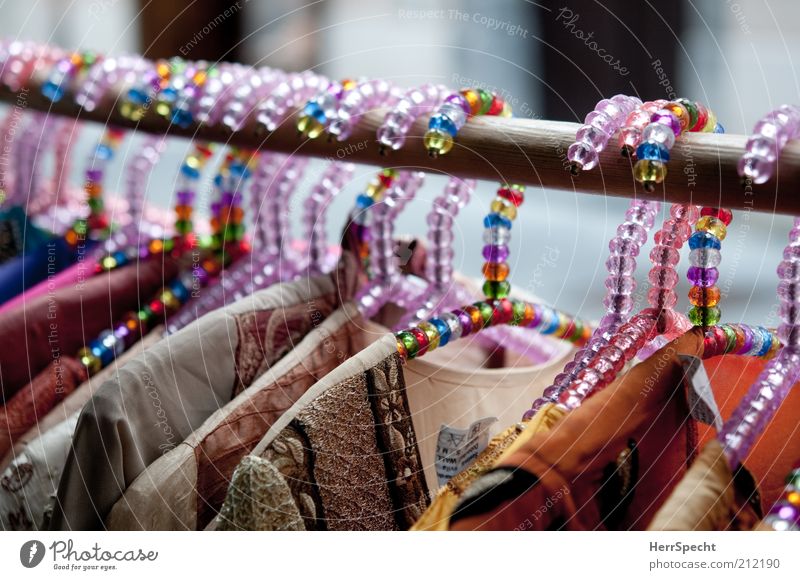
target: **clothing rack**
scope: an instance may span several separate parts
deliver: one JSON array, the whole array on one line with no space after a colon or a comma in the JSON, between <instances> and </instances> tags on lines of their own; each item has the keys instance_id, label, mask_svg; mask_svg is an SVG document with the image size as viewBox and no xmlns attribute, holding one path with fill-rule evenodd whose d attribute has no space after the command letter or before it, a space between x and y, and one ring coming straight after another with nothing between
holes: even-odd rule
<instances>
[{"instance_id":1,"label":"clothing rack","mask_svg":"<svg viewBox=\"0 0 800 580\"><path fill-rule=\"evenodd\" d=\"M410 132L404 148L382 155L374 136L384 114L380 110L366 114L350 137L344 142L329 142L325 136L312 141L298 136L293 118L288 119L273 133L260 134L253 121L235 134L222 126L197 125L182 129L150 110L139 122L128 120L118 112L119 95L113 88L93 111L84 110L67 98L53 104L40 93L41 78L35 77L21 95L0 87L0 100L20 107L153 133L188 137L251 148L383 166L403 167L494 181L507 181L560 190L628 198L632 197L794 215L800 214L800 143L789 144L783 151L775 179L763 185L743 185L735 166L743 153L747 137L742 135L694 133L684 134L673 149L666 180L653 192L645 192L633 178L631 159L621 156L615 144L601 154L599 167L573 176L570 172L566 153L579 126L574 123L514 118L482 117L471 119L459 133L452 151L436 159L430 158L422 145L427 119L418 120Z\"/></svg>"}]
</instances>

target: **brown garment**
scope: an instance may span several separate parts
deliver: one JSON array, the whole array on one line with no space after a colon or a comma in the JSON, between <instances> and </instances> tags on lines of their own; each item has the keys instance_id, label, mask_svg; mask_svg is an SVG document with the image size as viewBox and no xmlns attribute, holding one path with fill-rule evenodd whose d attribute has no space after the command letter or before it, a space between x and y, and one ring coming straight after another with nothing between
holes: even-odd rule
<instances>
[{"instance_id":1,"label":"brown garment","mask_svg":"<svg viewBox=\"0 0 800 580\"><path fill-rule=\"evenodd\" d=\"M336 308L339 298L351 295L352 278L344 261L341 268L329 275L273 286L207 315L155 345L131 361L97 391L84 408L76 429L73 444L60 483L50 529L103 529L105 518L126 489L150 464L184 440L210 416L229 401L247 377L239 374L239 368L270 367L281 359L305 335ZM239 348L240 327L255 324L262 348L247 352L245 361ZM254 316L258 311L275 311L273 316Z\"/></svg>"},{"instance_id":2,"label":"brown garment","mask_svg":"<svg viewBox=\"0 0 800 580\"><path fill-rule=\"evenodd\" d=\"M37 423L38 418L44 416L66 397L74 391L87 377L86 369L80 361L67 357L60 357L53 361L28 385L13 395L0 410L0 456L5 456L11 449L15 442Z\"/></svg>"},{"instance_id":3,"label":"brown garment","mask_svg":"<svg viewBox=\"0 0 800 580\"><path fill-rule=\"evenodd\" d=\"M278 469L288 485L307 530L406 530L417 520L429 501L406 394L401 364L393 335L388 334L343 364L314 386L272 426L253 453ZM246 528L251 517L230 521L230 514L243 513L231 504L244 493L265 506L275 501L273 497L259 495L270 490L262 487L230 491L222 511L228 519L222 525L228 528ZM237 485L247 485L248 481L238 480Z\"/></svg>"},{"instance_id":4,"label":"brown garment","mask_svg":"<svg viewBox=\"0 0 800 580\"><path fill-rule=\"evenodd\" d=\"M682 380L684 373L677 354L699 355L704 347L701 329L693 329L660 350L574 410L547 432L538 433L499 462L495 469L471 487L452 517L451 529L462 530L562 529L577 530L614 529L644 529L685 471L688 460L695 450Z\"/></svg>"},{"instance_id":5,"label":"brown garment","mask_svg":"<svg viewBox=\"0 0 800 580\"><path fill-rule=\"evenodd\" d=\"M681 481L655 516L648 529L658 531L723 531L727 530L748 531L760 520L760 507L758 495L752 477L744 470L740 468L735 476L731 471L721 445L718 441L712 440L704 448Z\"/></svg>"},{"instance_id":6,"label":"brown garment","mask_svg":"<svg viewBox=\"0 0 800 580\"><path fill-rule=\"evenodd\" d=\"M102 331L113 326L126 312L137 309L177 273L178 266L172 260L150 259L109 272L90 276L92 264L86 265L89 271L85 283L56 290L51 294L36 298L19 307L0 314L0 400L5 401L27 384L53 360L53 353L72 356Z\"/></svg>"},{"instance_id":7,"label":"brown garment","mask_svg":"<svg viewBox=\"0 0 800 580\"><path fill-rule=\"evenodd\" d=\"M214 413L184 441L151 464L128 488L110 512L105 525L112 530L143 529L147 530L194 529L203 527L215 516L225 497L229 481L238 463L258 442L273 423L318 380L338 366L342 360L364 348L377 335L370 332L353 304L348 304L332 313L283 358L234 399ZM385 332L379 328L378 337Z\"/></svg>"}]
</instances>

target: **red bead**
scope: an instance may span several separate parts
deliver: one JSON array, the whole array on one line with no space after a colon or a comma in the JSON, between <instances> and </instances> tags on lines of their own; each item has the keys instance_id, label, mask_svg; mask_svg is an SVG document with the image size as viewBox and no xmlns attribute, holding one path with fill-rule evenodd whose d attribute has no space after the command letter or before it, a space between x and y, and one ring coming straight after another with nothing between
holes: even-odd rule
<instances>
[{"instance_id":1,"label":"red bead","mask_svg":"<svg viewBox=\"0 0 800 580\"><path fill-rule=\"evenodd\" d=\"M416 356L422 356L426 351L429 345L429 340L427 335L422 329L415 327L408 330L413 335L417 342L419 346Z\"/></svg>"},{"instance_id":2,"label":"red bead","mask_svg":"<svg viewBox=\"0 0 800 580\"><path fill-rule=\"evenodd\" d=\"M698 102L696 106L698 113L698 118L697 123L688 130L692 131L701 131L706 124L708 120L708 114L707 110L703 105Z\"/></svg>"},{"instance_id":3,"label":"red bead","mask_svg":"<svg viewBox=\"0 0 800 580\"><path fill-rule=\"evenodd\" d=\"M512 321L514 314L513 305L509 299L506 298L494 301L493 305L495 310L492 320L500 324L506 324Z\"/></svg>"},{"instance_id":4,"label":"red bead","mask_svg":"<svg viewBox=\"0 0 800 580\"><path fill-rule=\"evenodd\" d=\"M522 192L508 188L503 187L497 190L497 196L502 198L508 201L514 205L514 206L519 207L524 201L524 196Z\"/></svg>"},{"instance_id":5,"label":"red bead","mask_svg":"<svg viewBox=\"0 0 800 580\"><path fill-rule=\"evenodd\" d=\"M149 306L154 315L161 315L164 310L164 303L160 300L157 299L150 302Z\"/></svg>"},{"instance_id":6,"label":"red bead","mask_svg":"<svg viewBox=\"0 0 800 580\"><path fill-rule=\"evenodd\" d=\"M502 112L504 105L503 101L498 95L494 95L492 103L487 113L487 115L497 116Z\"/></svg>"},{"instance_id":7,"label":"red bead","mask_svg":"<svg viewBox=\"0 0 800 580\"><path fill-rule=\"evenodd\" d=\"M723 222L727 227L731 223L733 216L732 212L724 208L703 207L701 210L701 216L710 216L715 217Z\"/></svg>"},{"instance_id":8,"label":"red bead","mask_svg":"<svg viewBox=\"0 0 800 580\"><path fill-rule=\"evenodd\" d=\"M394 179L394 176L381 173L379 176L379 179L382 185L387 188L391 187L392 184Z\"/></svg>"}]
</instances>

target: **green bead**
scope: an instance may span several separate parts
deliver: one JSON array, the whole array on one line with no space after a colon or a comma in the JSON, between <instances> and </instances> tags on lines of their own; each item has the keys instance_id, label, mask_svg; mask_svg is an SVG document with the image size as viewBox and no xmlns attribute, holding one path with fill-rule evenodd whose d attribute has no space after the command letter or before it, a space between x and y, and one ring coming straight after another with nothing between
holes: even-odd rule
<instances>
[{"instance_id":1,"label":"green bead","mask_svg":"<svg viewBox=\"0 0 800 580\"><path fill-rule=\"evenodd\" d=\"M689 320L696 326L701 326L706 327L716 325L719 321L721 317L720 309L716 307L704 307L694 306L688 313Z\"/></svg>"},{"instance_id":2,"label":"green bead","mask_svg":"<svg viewBox=\"0 0 800 580\"><path fill-rule=\"evenodd\" d=\"M491 108L494 97L491 93L483 89L478 88L477 92L481 100L481 105L480 114L485 115Z\"/></svg>"},{"instance_id":3,"label":"green bead","mask_svg":"<svg viewBox=\"0 0 800 580\"><path fill-rule=\"evenodd\" d=\"M146 306L141 309L137 311L137 318L141 321L146 321L152 316L152 311L149 306Z\"/></svg>"},{"instance_id":4,"label":"green bead","mask_svg":"<svg viewBox=\"0 0 800 580\"><path fill-rule=\"evenodd\" d=\"M695 105L691 100L684 98L680 98L675 101L684 106L687 110L689 114L689 121L688 128L692 128L696 125L698 121L699 115L698 111Z\"/></svg>"},{"instance_id":5,"label":"green bead","mask_svg":"<svg viewBox=\"0 0 800 580\"><path fill-rule=\"evenodd\" d=\"M191 232L193 228L193 223L189 220L177 220L175 223L175 229L178 233L183 235L187 234Z\"/></svg>"},{"instance_id":6,"label":"green bead","mask_svg":"<svg viewBox=\"0 0 800 580\"><path fill-rule=\"evenodd\" d=\"M732 327L726 324L721 326L721 327L727 338L727 342L725 352L728 353L732 352L734 350L736 342L736 335Z\"/></svg>"},{"instance_id":7,"label":"green bead","mask_svg":"<svg viewBox=\"0 0 800 580\"><path fill-rule=\"evenodd\" d=\"M800 469L796 469L789 473L789 474L786 478L786 485L792 486L796 489L800 490Z\"/></svg>"},{"instance_id":8,"label":"green bead","mask_svg":"<svg viewBox=\"0 0 800 580\"><path fill-rule=\"evenodd\" d=\"M91 210L95 213L99 212L104 206L103 199L100 197L91 197L87 199L87 203Z\"/></svg>"},{"instance_id":9,"label":"green bead","mask_svg":"<svg viewBox=\"0 0 800 580\"><path fill-rule=\"evenodd\" d=\"M480 312L481 316L483 320L484 327L491 325L494 312L494 308L486 302L477 302L473 304Z\"/></svg>"},{"instance_id":10,"label":"green bead","mask_svg":"<svg viewBox=\"0 0 800 580\"><path fill-rule=\"evenodd\" d=\"M414 358L417 354L419 347L415 338L410 332L405 331L401 331L397 336L403 344L408 354L408 359Z\"/></svg>"},{"instance_id":11,"label":"green bead","mask_svg":"<svg viewBox=\"0 0 800 580\"><path fill-rule=\"evenodd\" d=\"M175 242L173 238L165 238L163 241L163 251L166 252L170 252L174 249L175 245Z\"/></svg>"},{"instance_id":12,"label":"green bead","mask_svg":"<svg viewBox=\"0 0 800 580\"><path fill-rule=\"evenodd\" d=\"M525 314L525 303L518 301L514 301L512 306L513 310L513 314L512 318L511 325L519 325L524 318Z\"/></svg>"},{"instance_id":13,"label":"green bead","mask_svg":"<svg viewBox=\"0 0 800 580\"><path fill-rule=\"evenodd\" d=\"M510 292L510 283L507 281L486 281L482 287L485 297L492 299L498 299L507 298Z\"/></svg>"}]
</instances>

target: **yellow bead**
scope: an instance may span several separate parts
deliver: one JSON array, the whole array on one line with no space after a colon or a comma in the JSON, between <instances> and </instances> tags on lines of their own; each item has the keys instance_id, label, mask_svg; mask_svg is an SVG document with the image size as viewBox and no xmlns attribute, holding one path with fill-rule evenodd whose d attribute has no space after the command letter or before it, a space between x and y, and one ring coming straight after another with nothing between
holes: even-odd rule
<instances>
[{"instance_id":1,"label":"yellow bead","mask_svg":"<svg viewBox=\"0 0 800 580\"><path fill-rule=\"evenodd\" d=\"M167 103L163 102L159 102L156 106L156 112L160 115L164 117L168 116L171 110L171 106Z\"/></svg>"},{"instance_id":2,"label":"yellow bead","mask_svg":"<svg viewBox=\"0 0 800 580\"><path fill-rule=\"evenodd\" d=\"M717 124L717 118L715 114L712 110L708 109L708 118L706 123L701 132L705 132L709 133L714 132L715 128Z\"/></svg>"},{"instance_id":3,"label":"yellow bead","mask_svg":"<svg viewBox=\"0 0 800 580\"><path fill-rule=\"evenodd\" d=\"M452 136L444 132L436 130L430 130L425 133L423 142L426 149L431 155L440 155L448 153L453 148L453 140Z\"/></svg>"},{"instance_id":4,"label":"yellow bead","mask_svg":"<svg viewBox=\"0 0 800 580\"><path fill-rule=\"evenodd\" d=\"M506 102L504 105L502 110L499 116L503 117L508 118L512 117L513 112L510 104Z\"/></svg>"},{"instance_id":5,"label":"yellow bead","mask_svg":"<svg viewBox=\"0 0 800 580\"><path fill-rule=\"evenodd\" d=\"M480 96L476 91L470 89L462 91L462 94L467 101L470 107L471 115L475 115L479 114L482 104Z\"/></svg>"},{"instance_id":6,"label":"yellow bead","mask_svg":"<svg viewBox=\"0 0 800 580\"><path fill-rule=\"evenodd\" d=\"M199 71L194 75L193 79L194 83L199 86L204 84L207 78L207 73L204 71Z\"/></svg>"},{"instance_id":7,"label":"yellow bead","mask_svg":"<svg viewBox=\"0 0 800 580\"><path fill-rule=\"evenodd\" d=\"M325 127L317 120L314 117L306 115L299 118L297 125L298 131L306 136L310 139L314 139L321 135Z\"/></svg>"},{"instance_id":8,"label":"yellow bead","mask_svg":"<svg viewBox=\"0 0 800 580\"><path fill-rule=\"evenodd\" d=\"M514 220L517 215L517 208L513 204L502 198L495 198L492 202L490 206L492 212L500 214L510 220Z\"/></svg>"},{"instance_id":9,"label":"yellow bead","mask_svg":"<svg viewBox=\"0 0 800 580\"><path fill-rule=\"evenodd\" d=\"M427 352L432 351L438 347L440 342L440 336L435 326L428 322L421 322L418 326L425 333L429 340L429 344L427 348Z\"/></svg>"},{"instance_id":10,"label":"yellow bead","mask_svg":"<svg viewBox=\"0 0 800 580\"><path fill-rule=\"evenodd\" d=\"M724 222L713 216L704 216L697 221L695 226L697 231L705 231L717 237L720 241L724 240L727 234L727 228Z\"/></svg>"},{"instance_id":11,"label":"yellow bead","mask_svg":"<svg viewBox=\"0 0 800 580\"><path fill-rule=\"evenodd\" d=\"M381 199L386 188L380 181L371 181L367 186L365 190L365 194L369 197L377 201Z\"/></svg>"},{"instance_id":12,"label":"yellow bead","mask_svg":"<svg viewBox=\"0 0 800 580\"><path fill-rule=\"evenodd\" d=\"M88 347L82 347L78 352L78 358L83 365L87 368L88 372L92 375L98 373L102 368L102 364L99 358L93 354Z\"/></svg>"},{"instance_id":13,"label":"yellow bead","mask_svg":"<svg viewBox=\"0 0 800 580\"><path fill-rule=\"evenodd\" d=\"M636 180L643 183L647 182L662 183L667 173L666 167L662 162L651 160L638 160L634 166L634 176Z\"/></svg>"},{"instance_id":14,"label":"yellow bead","mask_svg":"<svg viewBox=\"0 0 800 580\"><path fill-rule=\"evenodd\" d=\"M161 293L160 300L164 305L167 309L174 310L180 307L180 302L171 290L166 290Z\"/></svg>"}]
</instances>

